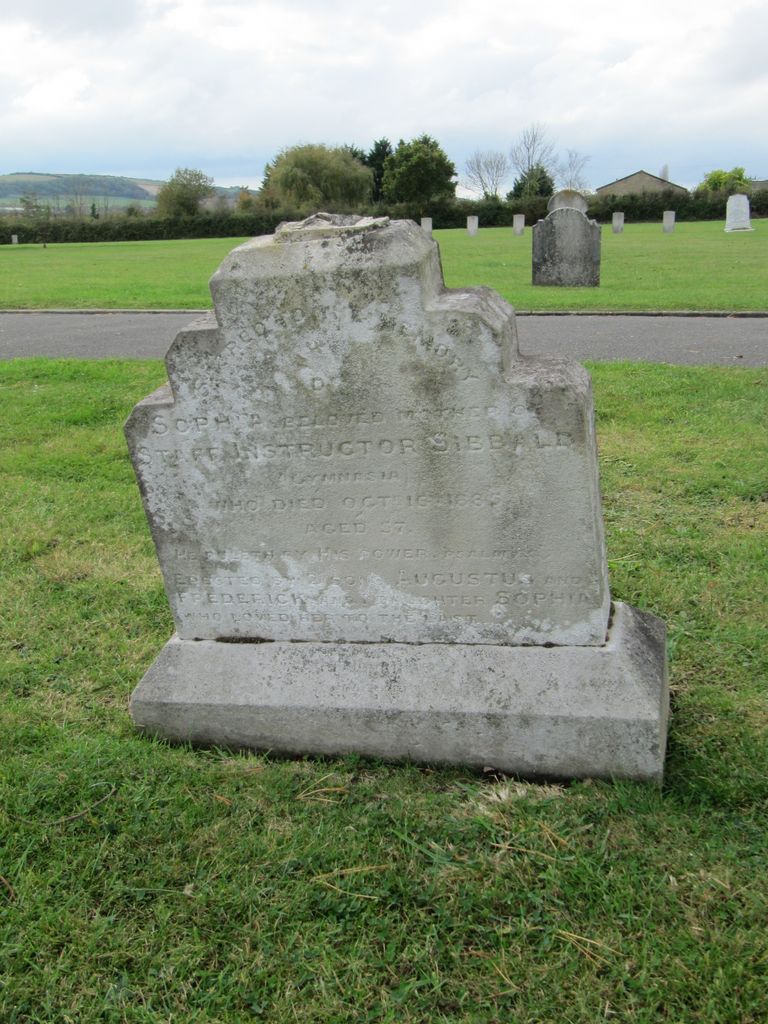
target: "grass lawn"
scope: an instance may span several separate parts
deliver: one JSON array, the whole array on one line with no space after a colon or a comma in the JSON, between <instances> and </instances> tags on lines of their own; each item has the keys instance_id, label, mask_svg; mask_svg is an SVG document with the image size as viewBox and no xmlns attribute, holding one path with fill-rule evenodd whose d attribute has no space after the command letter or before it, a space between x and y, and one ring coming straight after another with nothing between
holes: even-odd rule
<instances>
[{"instance_id":1,"label":"grass lawn","mask_svg":"<svg viewBox=\"0 0 768 1024\"><path fill-rule=\"evenodd\" d=\"M768 478L768 371L600 363L591 368L595 384L604 504L614 596L658 612L669 624L674 706L664 791L630 783L525 784L455 769L430 769L345 759L280 761L266 756L174 748L135 735L127 714L128 695L173 628L120 428L131 405L165 379L161 363L22 360L0 364L1 557L0 638L0 1021L16 1024L84 1022L231 1024L250 1022L501 1022L762 1024L768 1016L768 854L765 837L768 803Z\"/></svg>"},{"instance_id":2,"label":"grass lawn","mask_svg":"<svg viewBox=\"0 0 768 1024\"><path fill-rule=\"evenodd\" d=\"M489 285L520 309L647 310L768 310L768 220L757 220L752 234L725 234L722 222L680 223L673 234L664 235L659 224L629 224L622 235L613 235L609 226L602 229L602 282L599 288L534 288L531 284L531 229L520 238L513 235L511 228L483 229L472 239L462 230L436 231L448 287ZM228 251L245 239L203 239L191 240L109 243L0 246L0 308L203 308L211 305L207 281Z\"/></svg>"},{"instance_id":3,"label":"grass lawn","mask_svg":"<svg viewBox=\"0 0 768 1024\"><path fill-rule=\"evenodd\" d=\"M440 245L447 287L486 285L498 291L519 310L768 310L768 220L754 221L755 231L745 234L724 233L722 222L678 223L673 234L665 235L660 224L628 224L623 234L614 236L609 225L602 228L601 283L598 288L556 288L534 287L531 283L531 232L527 227L524 237L515 237L511 229L486 229L473 239L460 229L434 233Z\"/></svg>"}]
</instances>

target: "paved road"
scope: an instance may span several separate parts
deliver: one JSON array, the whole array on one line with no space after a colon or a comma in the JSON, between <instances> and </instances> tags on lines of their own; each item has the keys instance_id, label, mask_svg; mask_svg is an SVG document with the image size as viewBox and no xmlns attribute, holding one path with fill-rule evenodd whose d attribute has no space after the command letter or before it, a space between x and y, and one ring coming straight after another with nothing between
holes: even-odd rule
<instances>
[{"instance_id":1,"label":"paved road","mask_svg":"<svg viewBox=\"0 0 768 1024\"><path fill-rule=\"evenodd\" d=\"M768 318L600 315L558 316L520 315L517 320L521 352L573 357L579 360L636 360L682 364L716 364L728 366L768 366ZM0 313L0 359L29 356L88 358L162 358L177 331L196 316L194 311L175 313Z\"/></svg>"}]
</instances>

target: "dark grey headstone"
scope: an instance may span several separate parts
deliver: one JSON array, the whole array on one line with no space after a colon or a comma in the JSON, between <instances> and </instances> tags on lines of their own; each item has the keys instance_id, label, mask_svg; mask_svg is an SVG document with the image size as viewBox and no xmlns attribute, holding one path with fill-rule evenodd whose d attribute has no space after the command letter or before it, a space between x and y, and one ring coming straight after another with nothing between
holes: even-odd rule
<instances>
[{"instance_id":1,"label":"dark grey headstone","mask_svg":"<svg viewBox=\"0 0 768 1024\"><path fill-rule=\"evenodd\" d=\"M533 227L533 270L532 281L534 285L557 286L594 287L600 284L601 233L599 225L574 208L561 208L555 210Z\"/></svg>"}]
</instances>

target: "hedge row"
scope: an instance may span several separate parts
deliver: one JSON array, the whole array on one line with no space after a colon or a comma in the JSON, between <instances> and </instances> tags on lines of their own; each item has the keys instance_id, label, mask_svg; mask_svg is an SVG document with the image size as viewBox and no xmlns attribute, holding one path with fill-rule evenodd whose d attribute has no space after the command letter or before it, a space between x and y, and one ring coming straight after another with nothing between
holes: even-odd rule
<instances>
[{"instance_id":1,"label":"hedge row","mask_svg":"<svg viewBox=\"0 0 768 1024\"><path fill-rule=\"evenodd\" d=\"M243 214L212 212L186 218L164 219L153 217L117 217L97 219L56 219L48 221L0 221L0 244L10 244L12 235L17 235L20 243L67 242L103 242L216 237L250 237L271 233L281 221L298 219L306 214L292 209ZM528 200L503 201L499 199L442 201L426 205L414 203L392 204L359 211L365 213L418 220L423 216L431 216L436 229L465 227L467 215L477 215L482 226L511 226L514 214L523 213L529 225L546 216L547 198L536 197ZM660 221L664 210L674 210L678 220L724 220L727 196L713 193L680 195L671 192L593 198L589 206L589 216L603 223L609 223L613 212L624 212L628 223ZM753 215L768 216L768 189L754 194L749 198Z\"/></svg>"},{"instance_id":2,"label":"hedge row","mask_svg":"<svg viewBox=\"0 0 768 1024\"><path fill-rule=\"evenodd\" d=\"M275 212L243 215L214 213L176 219L165 219L154 217L115 217L95 219L73 219L65 218L42 221L0 222L0 244L10 244L13 233L17 235L20 243L67 242L103 242L249 236L272 233L279 222L287 218L284 214Z\"/></svg>"},{"instance_id":3,"label":"hedge row","mask_svg":"<svg viewBox=\"0 0 768 1024\"><path fill-rule=\"evenodd\" d=\"M638 222L661 221L664 210L674 210L678 221L725 220L728 195L724 193L700 193L678 194L671 191L656 194L649 193L618 196L594 197L589 203L589 216L601 222L610 222L613 212L624 212L627 222ZM750 197L750 208L754 216L768 216L768 190L754 192Z\"/></svg>"}]
</instances>

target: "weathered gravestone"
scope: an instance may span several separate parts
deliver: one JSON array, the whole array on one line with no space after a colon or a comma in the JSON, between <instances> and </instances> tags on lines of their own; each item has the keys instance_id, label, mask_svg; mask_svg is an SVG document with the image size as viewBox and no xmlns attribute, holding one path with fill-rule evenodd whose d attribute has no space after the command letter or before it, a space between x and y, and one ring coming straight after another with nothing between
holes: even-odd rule
<instances>
[{"instance_id":1,"label":"weathered gravestone","mask_svg":"<svg viewBox=\"0 0 768 1024\"><path fill-rule=\"evenodd\" d=\"M479 220L478 216L467 216L467 231L468 235L473 237L477 235L479 226Z\"/></svg>"},{"instance_id":2,"label":"weathered gravestone","mask_svg":"<svg viewBox=\"0 0 768 1024\"><path fill-rule=\"evenodd\" d=\"M513 233L517 236L521 236L524 234L525 222L525 214L513 214Z\"/></svg>"},{"instance_id":3,"label":"weathered gravestone","mask_svg":"<svg viewBox=\"0 0 768 1024\"><path fill-rule=\"evenodd\" d=\"M431 217L422 217L420 222L422 230L430 237L432 236L433 225L433 221Z\"/></svg>"},{"instance_id":4,"label":"weathered gravestone","mask_svg":"<svg viewBox=\"0 0 768 1024\"><path fill-rule=\"evenodd\" d=\"M11 237L11 242L14 246L19 244L18 234L12 234Z\"/></svg>"},{"instance_id":5,"label":"weathered gravestone","mask_svg":"<svg viewBox=\"0 0 768 1024\"><path fill-rule=\"evenodd\" d=\"M727 201L726 214L726 225L724 230L727 232L740 231L752 231L750 220L750 206L748 197L743 194L734 194L729 197Z\"/></svg>"},{"instance_id":6,"label":"weathered gravestone","mask_svg":"<svg viewBox=\"0 0 768 1024\"><path fill-rule=\"evenodd\" d=\"M601 233L599 224L575 208L558 207L533 226L532 261L532 281L533 285L596 287L600 282Z\"/></svg>"},{"instance_id":7,"label":"weathered gravestone","mask_svg":"<svg viewBox=\"0 0 768 1024\"><path fill-rule=\"evenodd\" d=\"M664 233L674 233L676 217L675 211L664 211L662 224Z\"/></svg>"},{"instance_id":8,"label":"weathered gravestone","mask_svg":"<svg viewBox=\"0 0 768 1024\"><path fill-rule=\"evenodd\" d=\"M547 212L550 213L555 210L565 208L578 210L582 213L586 214L588 209L588 203L581 193L573 189L562 189L551 196L547 205Z\"/></svg>"},{"instance_id":9,"label":"weathered gravestone","mask_svg":"<svg viewBox=\"0 0 768 1024\"><path fill-rule=\"evenodd\" d=\"M661 778L665 743L667 698L663 624L609 598L589 376L578 364L520 357L512 308L490 289L445 290L436 244L413 222L320 214L249 242L230 253L210 282L216 311L179 333L165 358L170 383L135 406L125 430L177 629L134 693L131 708L137 726L174 740L291 752L343 753L469 764L532 775Z\"/></svg>"},{"instance_id":10,"label":"weathered gravestone","mask_svg":"<svg viewBox=\"0 0 768 1024\"><path fill-rule=\"evenodd\" d=\"M623 233L624 228L625 216L624 212L614 212L612 215L612 231L614 234Z\"/></svg>"}]
</instances>

